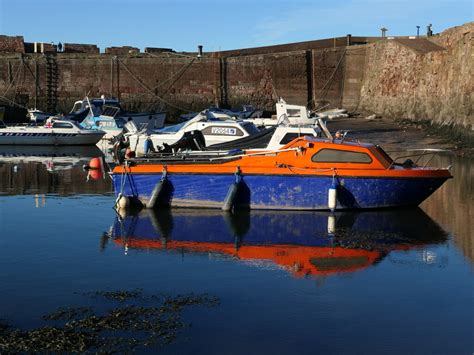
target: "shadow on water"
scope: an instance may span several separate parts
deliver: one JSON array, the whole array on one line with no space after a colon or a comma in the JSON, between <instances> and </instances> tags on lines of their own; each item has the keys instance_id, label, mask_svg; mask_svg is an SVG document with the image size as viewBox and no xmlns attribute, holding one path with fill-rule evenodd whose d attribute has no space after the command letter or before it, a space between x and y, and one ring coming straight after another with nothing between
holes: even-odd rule
<instances>
[{"instance_id":1,"label":"shadow on water","mask_svg":"<svg viewBox=\"0 0 474 355\"><path fill-rule=\"evenodd\" d=\"M257 266L262 265L285 269L296 277L306 277L362 270L376 263L395 250L408 250L422 245L445 242L448 234L419 208L399 210L369 211L359 213L349 212L339 212L335 214L320 212L241 211L237 213L226 213L222 211L178 209L153 211L146 210L134 215L119 215L107 235L115 244L123 246L125 254L134 249L160 250L169 252L190 253L210 253ZM106 240L102 239L100 248L105 248Z\"/></svg>"}]
</instances>

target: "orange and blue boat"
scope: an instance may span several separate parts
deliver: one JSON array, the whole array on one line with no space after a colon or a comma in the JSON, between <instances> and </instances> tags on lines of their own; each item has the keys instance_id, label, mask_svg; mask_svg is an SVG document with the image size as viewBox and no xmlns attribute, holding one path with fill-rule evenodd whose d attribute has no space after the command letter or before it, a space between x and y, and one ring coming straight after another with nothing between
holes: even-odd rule
<instances>
[{"instance_id":1,"label":"orange and blue boat","mask_svg":"<svg viewBox=\"0 0 474 355\"><path fill-rule=\"evenodd\" d=\"M295 139L279 150L273 151L240 150L221 152L186 152L162 154L128 160L125 164L114 167L112 174L117 199L125 196L138 200L147 207L155 207L160 204L181 207L212 208L232 209L241 207L255 209L313 210L365 209L410 206L417 206L442 185L451 175L448 168L433 168L414 164L411 160L402 164L396 163L380 146L359 142L301 137Z\"/></svg>"}]
</instances>

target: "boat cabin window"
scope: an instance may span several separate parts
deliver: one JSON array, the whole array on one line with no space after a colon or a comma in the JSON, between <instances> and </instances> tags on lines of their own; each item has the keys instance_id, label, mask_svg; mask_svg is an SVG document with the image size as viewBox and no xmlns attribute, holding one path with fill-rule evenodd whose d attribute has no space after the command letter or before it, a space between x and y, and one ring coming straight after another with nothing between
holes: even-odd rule
<instances>
[{"instance_id":1,"label":"boat cabin window","mask_svg":"<svg viewBox=\"0 0 474 355\"><path fill-rule=\"evenodd\" d=\"M96 125L99 127L110 128L115 128L117 126L114 120L103 120L99 121L96 121Z\"/></svg>"},{"instance_id":2,"label":"boat cabin window","mask_svg":"<svg viewBox=\"0 0 474 355\"><path fill-rule=\"evenodd\" d=\"M216 126L211 126L207 127L203 130L202 131L203 135L225 136L244 136L244 132L238 127L234 126L232 127L224 126L220 126L214 125Z\"/></svg>"},{"instance_id":3,"label":"boat cabin window","mask_svg":"<svg viewBox=\"0 0 474 355\"><path fill-rule=\"evenodd\" d=\"M362 152L357 152L325 148L320 150L312 156L311 161L318 163L371 163L372 161L371 157L367 154Z\"/></svg>"},{"instance_id":4,"label":"boat cabin window","mask_svg":"<svg viewBox=\"0 0 474 355\"><path fill-rule=\"evenodd\" d=\"M119 114L120 109L116 107L107 106L103 106L101 115L110 117L114 117Z\"/></svg>"},{"instance_id":5,"label":"boat cabin window","mask_svg":"<svg viewBox=\"0 0 474 355\"><path fill-rule=\"evenodd\" d=\"M287 116L290 117L305 117L301 114L301 110L299 109L293 109L287 108Z\"/></svg>"},{"instance_id":6,"label":"boat cabin window","mask_svg":"<svg viewBox=\"0 0 474 355\"><path fill-rule=\"evenodd\" d=\"M65 129L63 128L69 129L74 127L71 123L67 122L54 122L52 128L60 128Z\"/></svg>"}]
</instances>

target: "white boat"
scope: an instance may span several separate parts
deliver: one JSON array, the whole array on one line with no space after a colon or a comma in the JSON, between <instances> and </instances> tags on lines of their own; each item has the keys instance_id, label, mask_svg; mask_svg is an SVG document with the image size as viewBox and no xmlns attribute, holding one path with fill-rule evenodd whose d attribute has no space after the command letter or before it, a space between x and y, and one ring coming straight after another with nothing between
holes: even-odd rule
<instances>
[{"instance_id":1,"label":"white boat","mask_svg":"<svg viewBox=\"0 0 474 355\"><path fill-rule=\"evenodd\" d=\"M241 119L248 122L251 122L258 127L273 127L281 124L301 126L314 126L317 122L319 118L327 119L330 118L327 114L318 114L311 111L305 106L299 105L293 105L287 104L281 97L276 104L276 114L271 117L260 117L260 115L245 115L245 113L252 113L258 111L254 109L252 110L232 112L232 110L212 109L206 111L208 116L209 117L222 120L237 119ZM335 111L330 114L340 113Z\"/></svg>"},{"instance_id":2,"label":"white boat","mask_svg":"<svg viewBox=\"0 0 474 355\"><path fill-rule=\"evenodd\" d=\"M106 133L104 134L103 139L109 140L123 133L126 122L123 118L119 117L120 109L115 107L109 107L105 106L101 108L101 112L98 116L92 115L88 115L80 124L81 126L89 129L98 130L102 130Z\"/></svg>"},{"instance_id":3,"label":"white boat","mask_svg":"<svg viewBox=\"0 0 474 355\"><path fill-rule=\"evenodd\" d=\"M103 96L100 98L92 99L86 98L82 100L76 101L70 114L77 114L85 111L89 112L86 119L94 121L95 119L102 118L121 120L125 122L132 121L139 127L143 125L146 125L153 129L163 128L166 117L166 112L156 112L152 111L148 112L133 112L127 111L122 108L118 99L112 98L106 98Z\"/></svg>"},{"instance_id":4,"label":"white boat","mask_svg":"<svg viewBox=\"0 0 474 355\"><path fill-rule=\"evenodd\" d=\"M331 120L335 118L345 118L349 117L349 114L348 114L346 109L331 109L329 110L328 110L316 113L317 116L324 119L328 119Z\"/></svg>"},{"instance_id":5,"label":"white boat","mask_svg":"<svg viewBox=\"0 0 474 355\"><path fill-rule=\"evenodd\" d=\"M0 133L0 144L3 145L95 145L104 136L105 132L101 130L92 130L81 128L77 122L65 120L56 120L49 125L39 126L6 126L1 120Z\"/></svg>"},{"instance_id":6,"label":"white boat","mask_svg":"<svg viewBox=\"0 0 474 355\"><path fill-rule=\"evenodd\" d=\"M143 156L145 152L150 153L154 152L165 153L171 153L181 151L196 151L205 151L209 153L211 151L245 150L250 151L254 150L263 151L261 150L275 151L281 148L296 138L304 136L333 138L323 122L320 118L314 126L299 126L283 124L265 129L247 136L240 138L236 137L225 142L208 145L204 136L201 130L184 131L181 135L180 139L173 143L154 146L150 150L150 142L146 140L151 138L145 133L139 132L134 134L134 138L130 139L130 146L137 156Z\"/></svg>"},{"instance_id":7,"label":"white boat","mask_svg":"<svg viewBox=\"0 0 474 355\"><path fill-rule=\"evenodd\" d=\"M43 123L50 117L55 116L55 114L44 112L35 108L33 109L28 109L27 117L30 119L30 122L35 123Z\"/></svg>"},{"instance_id":8,"label":"white boat","mask_svg":"<svg viewBox=\"0 0 474 355\"><path fill-rule=\"evenodd\" d=\"M283 124L262 130L260 134L245 138L237 139L228 143L224 143L211 146L209 149L216 150L244 149L248 151L256 150L260 151L263 150L274 151L279 149L286 145L293 140L299 137L307 136L318 137L327 136L326 134L317 124L313 126L306 126L284 125Z\"/></svg>"},{"instance_id":9,"label":"white boat","mask_svg":"<svg viewBox=\"0 0 474 355\"><path fill-rule=\"evenodd\" d=\"M186 132L196 131L200 131L205 141L205 146L208 147L217 144L229 142L237 139L259 134L260 130L252 123L239 120L232 119L224 121L217 119L209 119L205 113L200 113L195 117L182 123L165 127L161 129L146 132L143 130L135 129L125 135L128 139L132 150L138 155L144 154L151 141L152 149L158 150L167 145L171 145L181 140Z\"/></svg>"}]
</instances>

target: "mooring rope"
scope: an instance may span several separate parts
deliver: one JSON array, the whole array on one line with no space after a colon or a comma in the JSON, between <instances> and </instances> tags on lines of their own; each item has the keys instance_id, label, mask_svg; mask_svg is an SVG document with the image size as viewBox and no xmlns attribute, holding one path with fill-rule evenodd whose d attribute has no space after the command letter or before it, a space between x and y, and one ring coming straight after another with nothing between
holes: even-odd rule
<instances>
[{"instance_id":1,"label":"mooring rope","mask_svg":"<svg viewBox=\"0 0 474 355\"><path fill-rule=\"evenodd\" d=\"M8 92L14 83L15 85L15 89L13 93L13 97L15 97L18 88L20 72L24 65L24 63L22 59L18 66L17 70L14 76L14 77L6 89L0 97L2 99L12 104L25 109L29 109L28 108L22 105L15 102L14 100L10 99L6 96L4 96L8 94Z\"/></svg>"},{"instance_id":2,"label":"mooring rope","mask_svg":"<svg viewBox=\"0 0 474 355\"><path fill-rule=\"evenodd\" d=\"M325 84L321 90L323 93L318 99L320 100L325 98L329 90L330 89L326 89L326 88L331 81L338 70L342 62L346 55L347 49L345 49L334 70Z\"/></svg>"},{"instance_id":3,"label":"mooring rope","mask_svg":"<svg viewBox=\"0 0 474 355\"><path fill-rule=\"evenodd\" d=\"M20 70L22 65L22 62L19 64L13 79L12 80L5 91L4 91L2 95L0 95L2 97L3 97L7 94L10 89L12 85L12 84L17 82L17 78L19 75Z\"/></svg>"},{"instance_id":4,"label":"mooring rope","mask_svg":"<svg viewBox=\"0 0 474 355\"><path fill-rule=\"evenodd\" d=\"M172 75L167 79L155 86L151 88L151 90L155 90L160 87L164 85L176 77L177 77L161 95L165 94L169 89L194 62L196 59L196 57L186 56L185 57L193 59L188 63L187 63L175 73ZM151 109L153 105L157 102L155 101L149 105L149 109ZM139 97L149 93L142 93L137 95L137 97ZM147 53L155 57L160 58L157 56L155 56L150 53ZM160 110L161 111L162 110L162 106L161 105Z\"/></svg>"},{"instance_id":5,"label":"mooring rope","mask_svg":"<svg viewBox=\"0 0 474 355\"><path fill-rule=\"evenodd\" d=\"M15 101L8 98L4 96L0 95L0 99L1 99L12 104L12 105L20 107L25 109L28 110L28 108L27 107L17 103Z\"/></svg>"}]
</instances>

